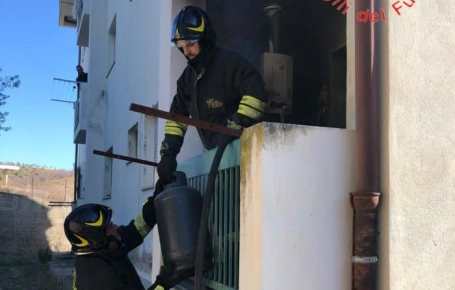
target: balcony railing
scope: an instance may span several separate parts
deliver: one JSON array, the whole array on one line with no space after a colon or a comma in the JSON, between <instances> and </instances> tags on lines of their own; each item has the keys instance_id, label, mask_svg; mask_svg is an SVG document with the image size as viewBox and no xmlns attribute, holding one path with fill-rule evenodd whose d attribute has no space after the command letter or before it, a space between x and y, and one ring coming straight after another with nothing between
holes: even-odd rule
<instances>
[{"instance_id":1,"label":"balcony railing","mask_svg":"<svg viewBox=\"0 0 455 290\"><path fill-rule=\"evenodd\" d=\"M214 264L213 268L206 277L207 286L215 290L238 290L239 264L239 206L240 202L239 198L240 194L240 145L238 140L228 146L221 161L217 177L215 183L215 192L209 218L209 226ZM204 194L206 189L209 169L215 152L213 150L182 163L179 168L187 174L189 185L195 188Z\"/></svg>"}]
</instances>

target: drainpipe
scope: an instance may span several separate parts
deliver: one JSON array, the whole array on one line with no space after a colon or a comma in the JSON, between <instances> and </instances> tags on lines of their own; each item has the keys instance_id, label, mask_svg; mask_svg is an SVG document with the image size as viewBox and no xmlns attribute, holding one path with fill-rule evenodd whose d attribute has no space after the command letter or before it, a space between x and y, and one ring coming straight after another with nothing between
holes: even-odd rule
<instances>
[{"instance_id":1,"label":"drainpipe","mask_svg":"<svg viewBox=\"0 0 455 290\"><path fill-rule=\"evenodd\" d=\"M353 223L352 290L377 290L378 248L378 229L377 216L381 193L379 192L380 186L380 94L380 67L381 59L379 46L380 40L380 31L383 26L382 22L370 23L364 23L355 21L355 32L356 66L355 70L356 92L356 138L358 170L357 174L358 178L357 190L351 193L351 203L354 212ZM355 0L355 17L358 11L379 11L381 0Z\"/></svg>"}]
</instances>

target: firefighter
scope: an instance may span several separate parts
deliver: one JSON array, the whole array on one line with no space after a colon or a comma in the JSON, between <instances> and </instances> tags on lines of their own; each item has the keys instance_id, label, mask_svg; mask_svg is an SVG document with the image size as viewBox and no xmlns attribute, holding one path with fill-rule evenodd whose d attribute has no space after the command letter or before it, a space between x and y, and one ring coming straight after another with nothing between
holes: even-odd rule
<instances>
[{"instance_id":1,"label":"firefighter","mask_svg":"<svg viewBox=\"0 0 455 290\"><path fill-rule=\"evenodd\" d=\"M261 121L265 109L266 99L262 77L252 65L236 53L220 48L216 45L216 36L208 16L202 9L192 6L187 6L181 10L174 20L172 30L172 43L181 51L188 61L187 65L177 82L177 92L173 99L170 109L171 112L222 125L234 129L242 129ZM160 180L165 184L171 181L177 166L176 158L182 146L187 125L173 121L167 121L165 125L165 136L162 142L160 152L161 158L157 169ZM222 143L232 141L232 137L202 129L197 129L205 149L211 149Z\"/></svg>"},{"instance_id":2,"label":"firefighter","mask_svg":"<svg viewBox=\"0 0 455 290\"><path fill-rule=\"evenodd\" d=\"M87 204L74 209L66 218L64 224L65 235L72 245L72 250L75 255L75 268L73 286L73 290L144 290L136 271L127 256L128 250L125 245L121 244L121 239L116 230L116 226L111 223L112 212L110 208L103 205L95 204Z\"/></svg>"},{"instance_id":3,"label":"firefighter","mask_svg":"<svg viewBox=\"0 0 455 290\"><path fill-rule=\"evenodd\" d=\"M187 65L177 82L177 92L172 101L170 111L179 114L197 119L219 124L230 128L239 130L261 121L264 113L266 101L262 77L254 67L239 55L233 52L220 48L216 44L216 36L208 16L202 9L192 6L187 6L180 11L173 21L171 41L182 53L189 60ZM174 180L177 165L176 158L182 146L187 125L178 122L167 121L165 125L165 136L162 142L160 152L161 158L157 168L159 179L156 186L154 195L147 200L138 216L126 226L120 226L117 230L123 244L129 250L134 248L141 244L144 238L151 230L156 223L153 200L161 191L164 186ZM174 273L168 271L164 265L161 269L156 281L152 288L157 289L161 288L168 289L183 279L189 277L189 273ZM201 129L197 130L205 148L210 149L233 140L233 137Z\"/></svg>"}]
</instances>

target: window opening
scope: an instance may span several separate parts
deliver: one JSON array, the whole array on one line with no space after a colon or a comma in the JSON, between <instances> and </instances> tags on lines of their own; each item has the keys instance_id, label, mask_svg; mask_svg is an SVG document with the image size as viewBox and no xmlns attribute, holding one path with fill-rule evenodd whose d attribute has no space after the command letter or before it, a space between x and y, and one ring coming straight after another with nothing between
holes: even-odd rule
<instances>
[{"instance_id":1,"label":"window opening","mask_svg":"<svg viewBox=\"0 0 455 290\"><path fill-rule=\"evenodd\" d=\"M131 157L137 158L138 156L138 124L136 123L135 125L131 127L128 131L128 155Z\"/></svg>"},{"instance_id":2,"label":"window opening","mask_svg":"<svg viewBox=\"0 0 455 290\"><path fill-rule=\"evenodd\" d=\"M238 52L258 68L264 77L270 102L266 121L345 128L346 124L346 77L347 73L346 54L346 16L323 1L279 0L229 0L207 0L207 10L216 31L219 45Z\"/></svg>"}]
</instances>

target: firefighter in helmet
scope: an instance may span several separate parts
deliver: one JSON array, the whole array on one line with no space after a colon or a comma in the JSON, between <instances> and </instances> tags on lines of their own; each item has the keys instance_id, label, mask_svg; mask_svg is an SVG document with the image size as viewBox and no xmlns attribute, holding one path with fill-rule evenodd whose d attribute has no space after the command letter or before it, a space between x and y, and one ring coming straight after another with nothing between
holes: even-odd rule
<instances>
[{"instance_id":1,"label":"firefighter in helmet","mask_svg":"<svg viewBox=\"0 0 455 290\"><path fill-rule=\"evenodd\" d=\"M265 108L266 98L262 77L252 65L236 53L218 47L216 43L216 34L206 13L200 8L192 6L187 6L174 18L171 41L183 54L188 60L187 65L177 82L177 92L172 101L170 111L179 114L197 119L219 124L234 129L241 129L252 125L262 120ZM157 170L161 181L165 184L172 180L177 165L176 157L179 152L183 142L186 129L186 125L175 121L167 121L165 125L165 136L160 149L161 158ZM222 143L231 141L232 137L202 129L197 129L205 149L211 149Z\"/></svg>"},{"instance_id":2,"label":"firefighter in helmet","mask_svg":"<svg viewBox=\"0 0 455 290\"><path fill-rule=\"evenodd\" d=\"M110 208L99 204L87 204L76 208L66 217L64 224L65 235L72 245L72 251L75 255L75 268L73 286L73 290L145 290L140 280L135 269L129 260L127 254L128 250L123 246L116 230L116 226L111 223L112 212Z\"/></svg>"}]
</instances>

